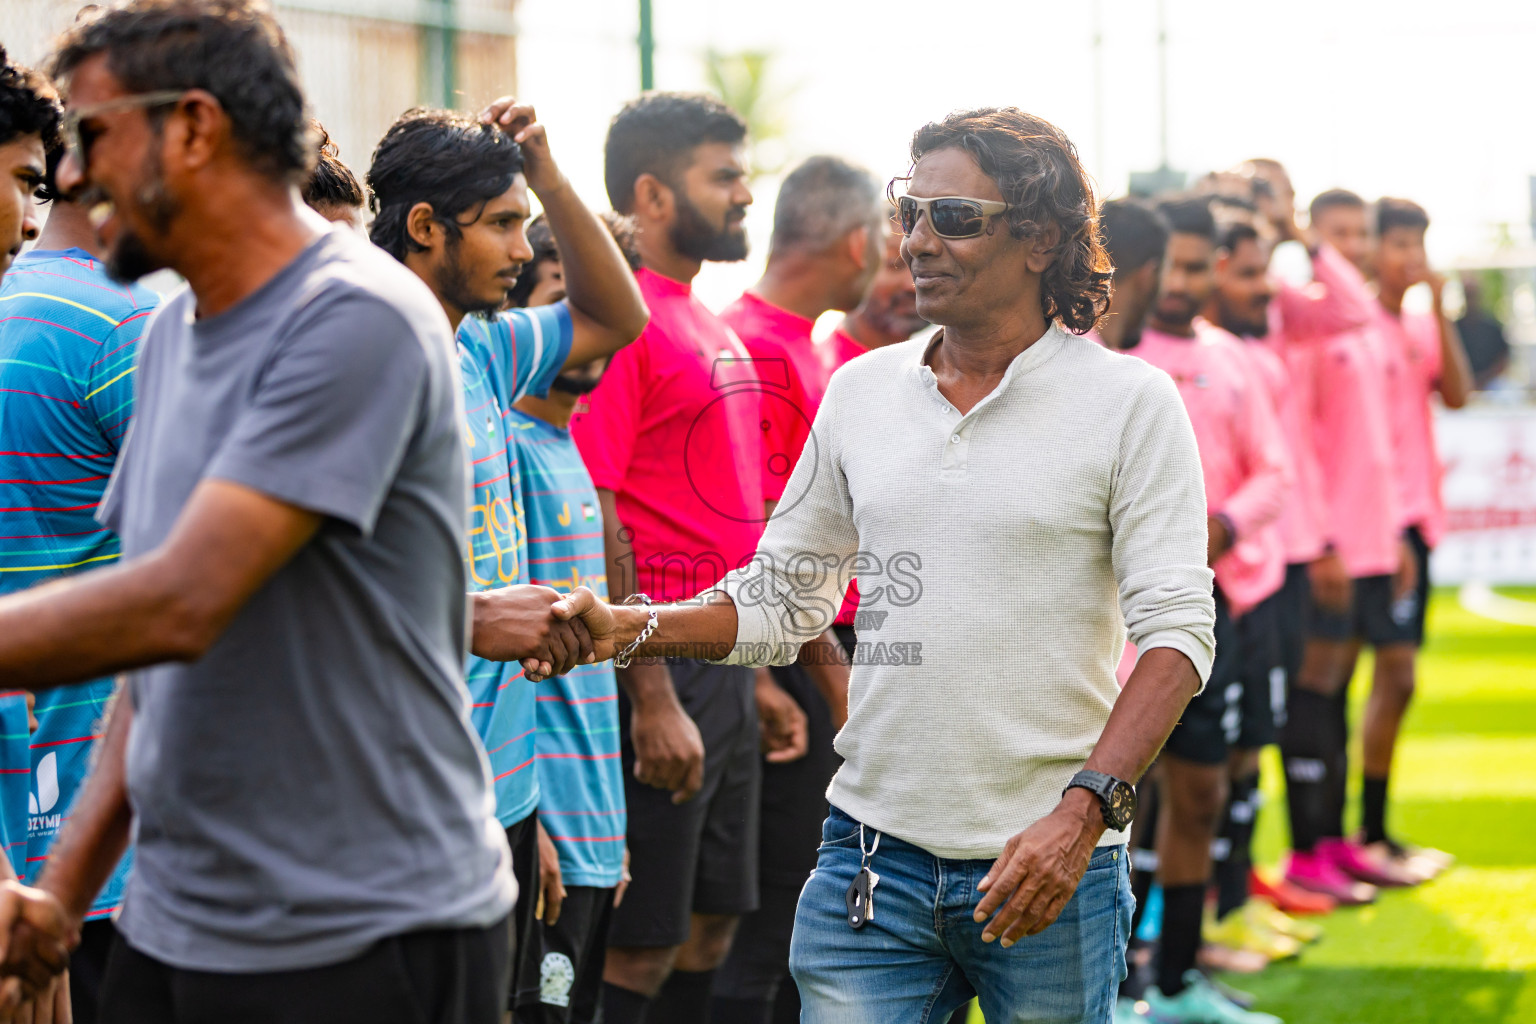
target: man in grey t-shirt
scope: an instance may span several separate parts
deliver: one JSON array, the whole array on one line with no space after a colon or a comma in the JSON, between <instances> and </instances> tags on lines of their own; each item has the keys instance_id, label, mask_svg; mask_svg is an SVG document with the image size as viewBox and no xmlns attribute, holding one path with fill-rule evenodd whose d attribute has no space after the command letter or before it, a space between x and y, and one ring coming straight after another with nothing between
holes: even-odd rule
<instances>
[{"instance_id":1,"label":"man in grey t-shirt","mask_svg":"<svg viewBox=\"0 0 1536 1024\"><path fill-rule=\"evenodd\" d=\"M122 565L0 602L0 676L32 689L124 669L140 668L106 730L100 763L38 884L63 907L65 943L127 840L130 802L138 852L101 998L105 1020L397 1021L490 1024L502 1016L513 883L462 676L467 634L461 543L468 488L451 332L429 290L385 254L306 211L295 188L313 154L292 56L271 16L254 1L141 0L73 28L56 58L75 120L57 184L92 209L114 275L127 279L170 266L189 280L147 331L138 372L138 415L103 506L102 520L123 536ZM49 960L49 943L22 929L12 935L12 970Z\"/></svg>"}]
</instances>

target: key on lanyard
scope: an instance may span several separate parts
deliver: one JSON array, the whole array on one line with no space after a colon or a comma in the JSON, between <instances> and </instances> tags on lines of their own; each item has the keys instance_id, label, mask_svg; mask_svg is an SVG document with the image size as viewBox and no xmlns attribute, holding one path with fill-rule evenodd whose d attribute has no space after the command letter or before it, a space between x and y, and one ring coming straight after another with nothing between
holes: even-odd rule
<instances>
[{"instance_id":1,"label":"key on lanyard","mask_svg":"<svg viewBox=\"0 0 1536 1024\"><path fill-rule=\"evenodd\" d=\"M865 826L861 822L860 835L861 867L845 894L849 925L857 931L874 917L873 893L881 877L869 867L869 862L878 848L881 833L876 831L873 845L866 850L864 843Z\"/></svg>"}]
</instances>

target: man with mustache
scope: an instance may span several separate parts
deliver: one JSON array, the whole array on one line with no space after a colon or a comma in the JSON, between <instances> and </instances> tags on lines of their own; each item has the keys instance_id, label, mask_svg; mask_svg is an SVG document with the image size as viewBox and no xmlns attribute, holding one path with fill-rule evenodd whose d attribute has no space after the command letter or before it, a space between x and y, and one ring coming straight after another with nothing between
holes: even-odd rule
<instances>
[{"instance_id":1,"label":"man with mustache","mask_svg":"<svg viewBox=\"0 0 1536 1024\"><path fill-rule=\"evenodd\" d=\"M616 211L635 218L641 267L636 276L652 320L637 342L617 354L570 429L598 492L607 540L607 583L611 601L643 593L656 600L684 599L752 556L763 522L759 400L748 353L733 331L693 296L691 284L705 261L740 261L748 254L743 221L752 196L745 180L745 123L721 102L703 95L652 92L624 106L610 126L605 149L607 192ZM726 955L739 915L757 906L757 808L760 773L758 718L751 670L669 658L619 667L620 719L633 884L612 922L605 976L604 1019L610 1024L632 1024L648 1012L651 1024L694 1024L706 1018L713 972Z\"/></svg>"},{"instance_id":2,"label":"man with mustache","mask_svg":"<svg viewBox=\"0 0 1536 1024\"><path fill-rule=\"evenodd\" d=\"M1164 918L1155 985L1144 996L1160 1020L1232 1024L1278 1024L1278 1018L1238 1007L1195 969L1202 938L1202 918L1211 869L1211 848L1226 801L1229 752L1242 736L1243 690L1236 621L1279 590L1285 573L1280 538L1272 528L1291 485L1279 424L1238 340L1197 316L1209 301L1215 284L1216 224L1206 197L1164 201L1158 208L1171 227L1160 290L1134 354L1167 372L1177 385L1195 431L1203 471L1209 519L1207 557L1216 572L1216 654L1207 688L1191 702L1159 757L1160 788L1158 870L1164 893Z\"/></svg>"},{"instance_id":3,"label":"man with mustache","mask_svg":"<svg viewBox=\"0 0 1536 1024\"><path fill-rule=\"evenodd\" d=\"M823 631L863 551L908 553L920 563L919 586L893 605L881 631L899 657L855 663L822 846L798 905L790 960L807 1024L865 1020L910 1024L944 1018L974 996L988 1019L1007 1020L1025 1006L1036 1019L1075 1024L1108 1020L1121 976L1131 909L1124 841L1138 780L1209 670L1214 644L1204 496L1196 441L1172 380L1148 365L1082 338L1103 312L1110 270L1096 230L1097 203L1070 141L1055 126L1012 107L958 112L918 130L910 145L914 169L897 201L921 316L944 327L938 337L889 347L852 360L831 382L803 457L750 565L710 585L697 601L651 608L602 604L580 589L556 610L586 620L598 656L647 657L683 650L737 664L786 664ZM1127 632L1143 653L1122 690L1114 677Z\"/></svg>"},{"instance_id":4,"label":"man with mustache","mask_svg":"<svg viewBox=\"0 0 1536 1024\"><path fill-rule=\"evenodd\" d=\"M513 642L524 628L517 617L542 614L555 594L550 588L526 586L530 580L525 489L513 434L519 425L511 406L526 395L545 396L559 373L576 371L632 342L647 318L629 268L602 222L584 206L556 162L533 108L504 97L477 118L449 111L412 110L399 117L376 147L368 176L376 215L369 236L427 284L458 333L458 354L473 487L468 533L462 543L470 589L475 592L475 625L482 644L493 628ZM520 892L515 918L516 953L508 1005L537 1001L538 980L540 864L537 815L539 788L535 754L535 684L512 659L479 657L488 652L478 644L466 670L474 722L489 756L499 820L507 835ZM530 192L541 200L548 221L566 240L565 297L556 304L501 312L531 255L524 228L530 211ZM575 658L539 671L570 671Z\"/></svg>"},{"instance_id":5,"label":"man with mustache","mask_svg":"<svg viewBox=\"0 0 1536 1024\"><path fill-rule=\"evenodd\" d=\"M450 328L435 297L417 278L345 229L330 230L299 198L315 152L291 51L269 11L246 0L140 0L75 26L54 59L72 101L58 187L87 198L113 274L127 280L169 266L189 281L151 325L137 373L141 403L103 505L102 520L123 538L122 564L0 600L0 672L32 689L138 668L107 726L100 760L38 882L62 904L68 938L120 856L132 821L138 846L101 997L113 1020L229 1019L241 1015L299 1021L499 1021L507 1001L508 917L516 892L464 683L466 466ZM46 949L18 930L9 951L19 970L53 965ZM534 638L521 646L533 669L564 658L570 645Z\"/></svg>"}]
</instances>

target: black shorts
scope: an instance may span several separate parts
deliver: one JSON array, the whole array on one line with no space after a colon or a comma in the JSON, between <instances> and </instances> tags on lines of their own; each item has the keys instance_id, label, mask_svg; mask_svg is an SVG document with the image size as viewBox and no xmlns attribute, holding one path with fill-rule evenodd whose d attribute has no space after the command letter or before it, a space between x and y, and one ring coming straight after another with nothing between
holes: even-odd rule
<instances>
[{"instance_id":1,"label":"black shorts","mask_svg":"<svg viewBox=\"0 0 1536 1024\"><path fill-rule=\"evenodd\" d=\"M613 907L614 889L588 886L568 886L559 917L555 925L540 925L537 982L531 998L520 1002L514 1010L515 1024L591 1024L600 1008L606 949Z\"/></svg>"},{"instance_id":2,"label":"black shorts","mask_svg":"<svg viewBox=\"0 0 1536 1024\"><path fill-rule=\"evenodd\" d=\"M1277 721L1284 721L1286 675L1280 648L1281 593L1277 592L1247 612L1235 622L1239 651L1238 680L1242 688L1239 710L1238 732L1233 746L1240 749L1259 749L1277 741Z\"/></svg>"},{"instance_id":3,"label":"black shorts","mask_svg":"<svg viewBox=\"0 0 1536 1024\"><path fill-rule=\"evenodd\" d=\"M816 864L823 824L829 813L826 789L842 761L833 748L834 730L830 710L805 669L797 664L773 669L774 680L791 695L808 715L809 735L807 756L793 762L763 765L761 808L760 869L761 878L759 908L742 918L730 951L716 973L715 992L737 999L771 999L789 974L788 953L799 893Z\"/></svg>"},{"instance_id":4,"label":"black shorts","mask_svg":"<svg viewBox=\"0 0 1536 1024\"><path fill-rule=\"evenodd\" d=\"M248 974L197 971L174 968L133 948L121 938L112 946L101 996L99 1019L106 1024L379 1024L499 1024L505 1011L509 952L509 921L505 919L488 928L448 929L410 933L381 940L355 959L315 968Z\"/></svg>"},{"instance_id":5,"label":"black shorts","mask_svg":"<svg viewBox=\"0 0 1536 1024\"><path fill-rule=\"evenodd\" d=\"M1215 594L1216 614L1215 628L1216 648L1211 673L1204 689L1191 700L1163 748L1175 756L1200 764L1225 764L1230 748L1238 740L1240 730L1242 685L1239 678L1241 655L1237 632L1220 591Z\"/></svg>"},{"instance_id":6,"label":"black shorts","mask_svg":"<svg viewBox=\"0 0 1536 1024\"><path fill-rule=\"evenodd\" d=\"M1417 595L1411 593L1398 603L1393 600L1393 579L1389 574L1356 578L1352 582L1352 603L1348 613L1338 613L1321 608L1313 601L1309 609L1309 633L1313 638L1338 642L1361 640L1374 647L1418 642L1417 636L1421 635L1423 620Z\"/></svg>"},{"instance_id":7,"label":"black shorts","mask_svg":"<svg viewBox=\"0 0 1536 1024\"><path fill-rule=\"evenodd\" d=\"M630 706L621 690L619 711L632 881L622 905L614 911L609 944L615 947L668 947L682 944L690 932L691 914L738 915L757 909L758 892L759 795L761 779L761 757L753 669L669 657L667 662L680 703L700 729L705 751L703 785L697 797L675 806L670 792L639 783L633 776L634 750L629 734Z\"/></svg>"},{"instance_id":8,"label":"black shorts","mask_svg":"<svg viewBox=\"0 0 1536 1024\"><path fill-rule=\"evenodd\" d=\"M87 921L81 926L81 944L70 954L69 983L74 1024L95 1024L99 1017L100 992L111 950L117 940L117 931L114 923L108 916Z\"/></svg>"},{"instance_id":9,"label":"black shorts","mask_svg":"<svg viewBox=\"0 0 1536 1024\"><path fill-rule=\"evenodd\" d=\"M537 840L537 813L533 812L505 829L511 851L513 874L518 887L518 898L512 916L512 937L507 1008L513 1008L526 998L536 998L539 982L539 952L537 906L540 890L539 846Z\"/></svg>"}]
</instances>

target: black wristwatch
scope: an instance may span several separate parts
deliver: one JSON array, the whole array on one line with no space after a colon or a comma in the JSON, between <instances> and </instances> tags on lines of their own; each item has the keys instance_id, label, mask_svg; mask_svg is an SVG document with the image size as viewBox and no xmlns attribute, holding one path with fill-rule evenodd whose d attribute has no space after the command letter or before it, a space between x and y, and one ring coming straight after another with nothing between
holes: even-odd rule
<instances>
[{"instance_id":1,"label":"black wristwatch","mask_svg":"<svg viewBox=\"0 0 1536 1024\"><path fill-rule=\"evenodd\" d=\"M1103 817L1108 829L1121 831L1130 825L1135 813L1137 801L1134 787L1125 781L1104 773L1088 770L1081 770L1074 775L1063 791L1063 795L1072 788L1077 787L1089 790L1100 798Z\"/></svg>"}]
</instances>

